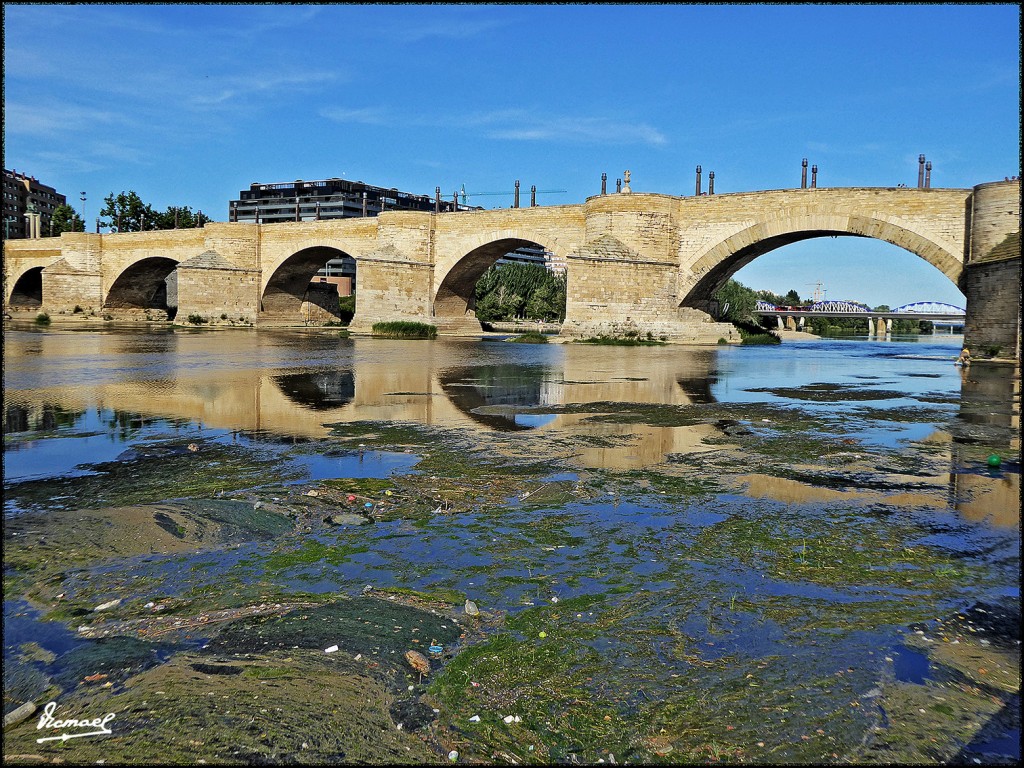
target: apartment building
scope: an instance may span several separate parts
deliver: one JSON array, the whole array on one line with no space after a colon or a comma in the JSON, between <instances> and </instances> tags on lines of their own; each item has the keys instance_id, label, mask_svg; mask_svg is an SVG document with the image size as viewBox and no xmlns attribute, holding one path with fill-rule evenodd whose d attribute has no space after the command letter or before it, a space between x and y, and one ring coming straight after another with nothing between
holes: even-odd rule
<instances>
[{"instance_id":1,"label":"apartment building","mask_svg":"<svg viewBox=\"0 0 1024 768\"><path fill-rule=\"evenodd\" d=\"M4 239L50 236L53 211L58 207L66 203L66 197L58 193L54 188L41 183L35 177L13 170L3 169L3 207Z\"/></svg>"}]
</instances>

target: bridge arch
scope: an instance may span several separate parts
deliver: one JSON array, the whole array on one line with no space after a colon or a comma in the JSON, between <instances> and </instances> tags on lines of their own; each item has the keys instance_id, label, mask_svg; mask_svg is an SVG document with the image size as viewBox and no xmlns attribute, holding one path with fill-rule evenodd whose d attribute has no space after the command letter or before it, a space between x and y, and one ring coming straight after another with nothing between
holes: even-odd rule
<instances>
[{"instance_id":1,"label":"bridge arch","mask_svg":"<svg viewBox=\"0 0 1024 768\"><path fill-rule=\"evenodd\" d=\"M260 314L266 318L274 317L293 322L303 316L303 305L315 304L325 313L338 318L337 289L333 286L323 289L323 295L313 295L310 285L316 273L332 259L352 259L358 263L358 257L334 245L314 244L301 249L282 260L269 275L263 288L261 297Z\"/></svg>"},{"instance_id":2,"label":"bridge arch","mask_svg":"<svg viewBox=\"0 0 1024 768\"><path fill-rule=\"evenodd\" d=\"M29 310L41 308L43 295L42 276L43 267L38 266L27 269L17 278L12 287L10 294L7 298L7 306L14 310Z\"/></svg>"},{"instance_id":3,"label":"bridge arch","mask_svg":"<svg viewBox=\"0 0 1024 768\"><path fill-rule=\"evenodd\" d=\"M465 253L437 271L437 288L433 296L433 314L438 317L464 317L468 310L474 309L474 289L481 276L501 258L519 248L526 247L541 248L558 258L560 253L540 240L528 239L525 235L510 233L475 245ZM564 253L560 255L564 263Z\"/></svg>"},{"instance_id":4,"label":"bridge arch","mask_svg":"<svg viewBox=\"0 0 1024 768\"><path fill-rule=\"evenodd\" d=\"M177 310L177 260L167 257L147 257L131 264L118 275L107 291L103 305L104 310L119 310L123 311L154 310L166 312L168 319L173 319Z\"/></svg>"},{"instance_id":5,"label":"bridge arch","mask_svg":"<svg viewBox=\"0 0 1024 768\"><path fill-rule=\"evenodd\" d=\"M959 287L963 268L963 251L941 237L922 233L893 217L875 217L852 213L828 214L785 214L755 223L735 232L704 249L693 261L688 279L680 287L681 305L704 309L709 306L712 295L723 286L732 275L757 258L781 247L813 238L844 236L866 237L885 241L909 251L932 265Z\"/></svg>"}]
</instances>

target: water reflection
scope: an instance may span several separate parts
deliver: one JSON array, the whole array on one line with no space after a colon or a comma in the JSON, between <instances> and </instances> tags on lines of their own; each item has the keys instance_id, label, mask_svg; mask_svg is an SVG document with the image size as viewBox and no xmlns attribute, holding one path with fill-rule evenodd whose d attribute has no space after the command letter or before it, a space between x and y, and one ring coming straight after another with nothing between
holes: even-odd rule
<instances>
[{"instance_id":1,"label":"water reflection","mask_svg":"<svg viewBox=\"0 0 1024 768\"><path fill-rule=\"evenodd\" d=\"M553 383L547 368L540 366L509 364L450 368L439 375L439 382L443 391L452 404L481 424L502 431L525 430L540 426L541 422L519 421L516 407L520 408L556 404L558 400L558 386ZM486 406L505 406L501 413L487 413L476 410Z\"/></svg>"},{"instance_id":2,"label":"water reflection","mask_svg":"<svg viewBox=\"0 0 1024 768\"><path fill-rule=\"evenodd\" d=\"M916 484L928 483L971 518L997 515L1003 524L1019 515L1019 465L1007 464L993 476L983 465L994 450L1013 458L1019 455L1019 439L1006 441L1019 430L1019 376L999 367L975 365L962 382L951 361L957 346L917 343L912 354L898 344L829 342L774 348L608 348L574 344L523 345L447 340L428 343L341 338L328 332L192 332L38 331L11 330L5 340L5 423L8 434L70 426L85 410L116 412L113 423L96 427L121 432L146 425L130 414L196 422L212 429L309 439L329 436L332 424L343 422L408 422L474 432L485 443L500 433L534 434L543 438L570 432L582 444L574 459L585 468L634 469L665 463L666 457L729 449L715 425L659 426L658 408L712 403L788 403L780 384L797 391L825 381L859 394L879 388L900 392L894 403L937 404L949 411L961 389L960 417L928 438L936 425L850 418L850 436L871 442L871 431L901 429L899 443L930 444L929 450L948 454L949 469L927 478L907 476ZM827 503L823 489L791 478L785 480L750 473L747 494L792 503ZM649 416L628 423L600 418L602 413L621 414L621 404L652 407ZM838 403L788 399L800 408L834 412ZM934 497L916 492L906 494L906 504L927 505ZM586 413L565 412L575 404L588 404Z\"/></svg>"},{"instance_id":3,"label":"water reflection","mask_svg":"<svg viewBox=\"0 0 1024 768\"><path fill-rule=\"evenodd\" d=\"M353 372L346 370L290 374L275 376L273 380L285 395L294 403L317 410L324 410L341 407L351 402L355 395L355 380Z\"/></svg>"},{"instance_id":4,"label":"water reflection","mask_svg":"<svg viewBox=\"0 0 1024 768\"><path fill-rule=\"evenodd\" d=\"M954 469L950 476L950 497L957 510L967 519L990 522L1002 526L1018 525L1020 516L1020 367L982 363L973 365L963 373L960 407L957 420L952 426L951 452ZM988 466L989 456L999 456L1000 464L995 467Z\"/></svg>"}]
</instances>

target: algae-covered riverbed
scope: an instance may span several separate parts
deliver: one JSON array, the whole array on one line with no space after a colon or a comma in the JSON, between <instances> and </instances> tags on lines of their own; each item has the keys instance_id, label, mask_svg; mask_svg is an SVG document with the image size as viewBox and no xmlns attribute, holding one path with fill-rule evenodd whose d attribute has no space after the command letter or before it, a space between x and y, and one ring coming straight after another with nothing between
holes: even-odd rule
<instances>
[{"instance_id":1,"label":"algae-covered riverbed","mask_svg":"<svg viewBox=\"0 0 1024 768\"><path fill-rule=\"evenodd\" d=\"M4 759L13 763L658 763L1006 763L1019 758L1019 370L975 364L964 377L952 364L957 341L824 341L746 348L536 346L485 340L394 341L342 338L328 331L143 332L20 328L4 329Z\"/></svg>"}]
</instances>

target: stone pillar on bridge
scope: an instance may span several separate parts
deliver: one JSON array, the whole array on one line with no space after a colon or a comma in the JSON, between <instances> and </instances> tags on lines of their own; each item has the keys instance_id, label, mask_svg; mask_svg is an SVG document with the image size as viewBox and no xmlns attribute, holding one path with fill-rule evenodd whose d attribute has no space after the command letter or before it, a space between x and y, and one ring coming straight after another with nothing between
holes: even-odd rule
<instances>
[{"instance_id":1,"label":"stone pillar on bridge","mask_svg":"<svg viewBox=\"0 0 1024 768\"><path fill-rule=\"evenodd\" d=\"M876 334L879 338L884 337L887 333L887 322L885 318L880 317L876 319Z\"/></svg>"},{"instance_id":2,"label":"stone pillar on bridge","mask_svg":"<svg viewBox=\"0 0 1024 768\"><path fill-rule=\"evenodd\" d=\"M181 323L187 322L190 316L200 316L207 322L216 323L222 321L222 315L227 315L224 321L255 323L258 317L257 295L260 288L261 274L259 270L241 267L211 249L176 265L178 291L176 322Z\"/></svg>"},{"instance_id":3,"label":"stone pillar on bridge","mask_svg":"<svg viewBox=\"0 0 1024 768\"><path fill-rule=\"evenodd\" d=\"M777 326L779 330L783 330L785 329L785 325L783 321L782 315L778 315L780 316L777 316Z\"/></svg>"},{"instance_id":4,"label":"stone pillar on bridge","mask_svg":"<svg viewBox=\"0 0 1024 768\"><path fill-rule=\"evenodd\" d=\"M432 214L419 212L388 212L377 217L377 248L358 258L358 286L355 315L350 324L350 330L357 332L370 332L374 323L397 321L419 322L436 325L441 329L443 323L431 315L431 292L434 266L431 247L432 235ZM475 318L469 318L477 332L481 329ZM456 319L465 322L465 316Z\"/></svg>"},{"instance_id":5,"label":"stone pillar on bridge","mask_svg":"<svg viewBox=\"0 0 1024 768\"><path fill-rule=\"evenodd\" d=\"M969 251L960 286L967 299L964 333L964 343L970 350L974 361L991 357L1021 360L1021 306L1020 179L976 185L969 206Z\"/></svg>"},{"instance_id":6,"label":"stone pillar on bridge","mask_svg":"<svg viewBox=\"0 0 1024 768\"><path fill-rule=\"evenodd\" d=\"M785 324L786 330L793 331L797 331L797 325L794 317L790 315L786 317Z\"/></svg>"},{"instance_id":7,"label":"stone pillar on bridge","mask_svg":"<svg viewBox=\"0 0 1024 768\"><path fill-rule=\"evenodd\" d=\"M65 232L60 237L61 258L43 269L42 280L43 309L51 314L63 311L71 313L77 305L87 312L100 310L104 302L101 268L102 235Z\"/></svg>"},{"instance_id":8,"label":"stone pillar on bridge","mask_svg":"<svg viewBox=\"0 0 1024 768\"><path fill-rule=\"evenodd\" d=\"M566 315L560 335L573 337L608 336L629 336L688 343L715 343L719 339L738 343L740 334L732 324L715 322L705 311L681 306L677 233L678 226L674 219L676 202L667 196L645 195L638 206L636 194L592 197L584 205L585 225L582 244L567 256L568 286Z\"/></svg>"},{"instance_id":9,"label":"stone pillar on bridge","mask_svg":"<svg viewBox=\"0 0 1024 768\"><path fill-rule=\"evenodd\" d=\"M886 334L891 334L892 330L892 324L893 322L891 318L887 318L885 322Z\"/></svg>"}]
</instances>

